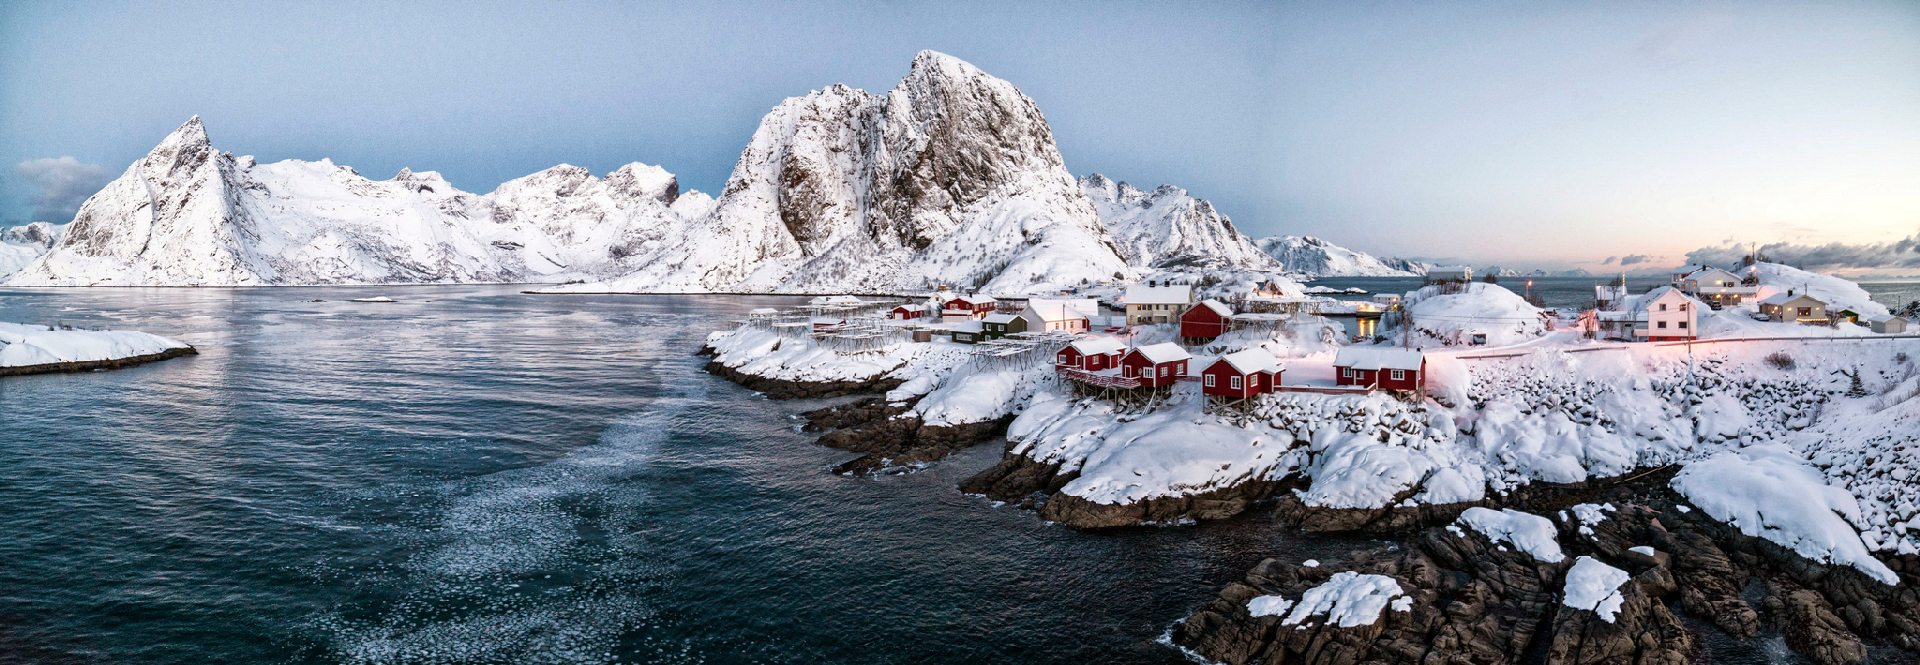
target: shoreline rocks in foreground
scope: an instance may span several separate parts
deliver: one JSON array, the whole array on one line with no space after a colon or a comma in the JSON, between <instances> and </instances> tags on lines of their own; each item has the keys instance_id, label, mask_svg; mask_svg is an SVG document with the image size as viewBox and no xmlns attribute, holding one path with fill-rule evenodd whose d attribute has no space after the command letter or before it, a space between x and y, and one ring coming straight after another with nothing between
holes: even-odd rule
<instances>
[{"instance_id":1,"label":"shoreline rocks in foreground","mask_svg":"<svg viewBox=\"0 0 1920 665\"><path fill-rule=\"evenodd\" d=\"M1689 614L1737 638L1752 638L1765 630L1780 633L1790 649L1816 663L1836 665L1866 662L1870 642L1920 652L1920 556L1886 558L1901 583L1887 586L1850 567L1823 564L1719 522L1687 505L1665 485L1673 473L1665 468L1594 492L1541 492L1506 502L1552 521L1555 545L1549 557L1456 523L1422 526L1386 547L1354 553L1349 560L1312 566L1267 559L1174 629L1171 641L1208 659L1228 663L1430 663L1434 662L1687 663L1699 658L1700 640L1680 617ZM1263 613L1252 611L1299 603L1342 572L1382 576L1398 586L1392 605L1372 615L1338 621L1309 612ZM1568 583L1576 566L1618 572L1617 584L1589 600L1580 583ZM1283 522L1299 518L1282 507Z\"/></svg>"},{"instance_id":2,"label":"shoreline rocks in foreground","mask_svg":"<svg viewBox=\"0 0 1920 665\"><path fill-rule=\"evenodd\" d=\"M0 376L82 372L105 369L115 369L197 354L197 350L182 342L144 332L113 330L83 330L28 324L0 323Z\"/></svg>"}]
</instances>

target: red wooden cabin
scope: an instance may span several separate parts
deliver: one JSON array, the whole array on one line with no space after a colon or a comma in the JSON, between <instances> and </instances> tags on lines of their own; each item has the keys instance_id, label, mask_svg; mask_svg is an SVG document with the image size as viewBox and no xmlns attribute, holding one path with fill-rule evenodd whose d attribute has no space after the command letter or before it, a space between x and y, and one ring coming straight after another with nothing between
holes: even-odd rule
<instances>
[{"instance_id":1,"label":"red wooden cabin","mask_svg":"<svg viewBox=\"0 0 1920 665\"><path fill-rule=\"evenodd\" d=\"M1260 348L1253 348L1221 356L1202 372L1202 390L1205 395L1241 399L1273 391L1281 383L1283 368L1270 353Z\"/></svg>"},{"instance_id":2,"label":"red wooden cabin","mask_svg":"<svg viewBox=\"0 0 1920 665\"><path fill-rule=\"evenodd\" d=\"M927 309L925 305L899 305L892 309L890 314L891 318L898 320L909 320L921 318L925 316Z\"/></svg>"},{"instance_id":3,"label":"red wooden cabin","mask_svg":"<svg viewBox=\"0 0 1920 665\"><path fill-rule=\"evenodd\" d=\"M1337 384L1405 391L1425 391L1425 360L1422 351L1385 347L1345 347L1337 352L1334 363Z\"/></svg>"},{"instance_id":4,"label":"red wooden cabin","mask_svg":"<svg viewBox=\"0 0 1920 665\"><path fill-rule=\"evenodd\" d=\"M996 310L997 300L991 297L976 295L955 296L943 305L943 316L967 316L978 317L992 313Z\"/></svg>"},{"instance_id":5,"label":"red wooden cabin","mask_svg":"<svg viewBox=\"0 0 1920 665\"><path fill-rule=\"evenodd\" d=\"M1232 311L1228 306L1215 300L1209 299L1200 302L1186 310L1180 317L1180 333L1182 337L1196 339L1214 339L1225 333L1229 328Z\"/></svg>"},{"instance_id":6,"label":"red wooden cabin","mask_svg":"<svg viewBox=\"0 0 1920 665\"><path fill-rule=\"evenodd\" d=\"M1191 355L1177 345L1170 343L1159 343L1131 349L1120 358L1121 377L1138 379L1144 387L1163 387L1173 385L1186 375Z\"/></svg>"},{"instance_id":7,"label":"red wooden cabin","mask_svg":"<svg viewBox=\"0 0 1920 665\"><path fill-rule=\"evenodd\" d=\"M1063 348L1056 355L1056 367L1063 369L1078 369L1092 372L1105 370L1117 365L1125 349L1124 343L1120 339L1109 337L1088 337L1077 340Z\"/></svg>"}]
</instances>

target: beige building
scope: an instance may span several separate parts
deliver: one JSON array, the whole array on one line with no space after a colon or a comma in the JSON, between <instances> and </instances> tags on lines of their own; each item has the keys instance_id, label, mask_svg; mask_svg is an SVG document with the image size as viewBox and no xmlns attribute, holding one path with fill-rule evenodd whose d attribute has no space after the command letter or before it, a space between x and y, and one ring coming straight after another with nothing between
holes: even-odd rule
<instances>
[{"instance_id":1,"label":"beige building","mask_svg":"<svg viewBox=\"0 0 1920 665\"><path fill-rule=\"evenodd\" d=\"M1150 324L1178 323L1180 315L1194 304L1191 285L1148 284L1131 286L1124 296L1127 326Z\"/></svg>"},{"instance_id":2,"label":"beige building","mask_svg":"<svg viewBox=\"0 0 1920 665\"><path fill-rule=\"evenodd\" d=\"M1825 302L1805 294L1796 294L1791 290L1774 295L1762 300L1759 305L1760 312L1766 315L1770 320L1787 322L1821 324L1827 323L1829 318Z\"/></svg>"}]
</instances>

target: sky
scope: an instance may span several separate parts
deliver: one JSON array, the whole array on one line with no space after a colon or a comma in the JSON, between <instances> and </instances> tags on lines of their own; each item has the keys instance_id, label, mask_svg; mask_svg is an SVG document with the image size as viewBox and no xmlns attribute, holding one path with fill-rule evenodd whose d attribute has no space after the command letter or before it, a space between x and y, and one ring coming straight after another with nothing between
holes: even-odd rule
<instances>
[{"instance_id":1,"label":"sky","mask_svg":"<svg viewBox=\"0 0 1920 665\"><path fill-rule=\"evenodd\" d=\"M1250 235L1315 235L1369 253L1520 267L1611 269L1679 264L1691 253L1760 243L1817 249L1837 262L1884 261L1920 268L1920 2L1768 2L908 3L904 2L530 3L0 3L0 222L63 221L81 201L191 115L201 115L217 148L266 160L330 158L375 178L406 168L440 171L459 188L477 192L562 162L605 173L633 160L665 166L687 187L718 192L762 114L782 99L839 82L879 92L892 87L920 49L949 52L1017 85L1044 110L1072 173L1099 173L1147 187L1173 183L1212 201Z\"/></svg>"}]
</instances>

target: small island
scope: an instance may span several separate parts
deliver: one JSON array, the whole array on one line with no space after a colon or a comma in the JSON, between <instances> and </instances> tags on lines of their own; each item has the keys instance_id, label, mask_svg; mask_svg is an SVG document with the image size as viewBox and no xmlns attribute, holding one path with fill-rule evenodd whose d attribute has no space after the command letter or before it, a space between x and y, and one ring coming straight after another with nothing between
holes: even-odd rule
<instances>
[{"instance_id":1,"label":"small island","mask_svg":"<svg viewBox=\"0 0 1920 665\"><path fill-rule=\"evenodd\" d=\"M0 376L10 376L115 369L162 360L198 354L194 347L179 341L143 332L107 330L81 330L42 325L0 322Z\"/></svg>"}]
</instances>

